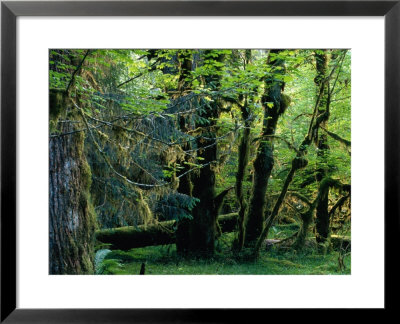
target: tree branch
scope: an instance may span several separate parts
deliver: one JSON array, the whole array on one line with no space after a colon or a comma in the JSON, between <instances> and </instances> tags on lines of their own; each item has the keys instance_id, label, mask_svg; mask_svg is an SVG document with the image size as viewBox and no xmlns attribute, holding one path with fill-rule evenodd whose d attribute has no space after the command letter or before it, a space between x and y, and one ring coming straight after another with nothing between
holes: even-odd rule
<instances>
[{"instance_id":1,"label":"tree branch","mask_svg":"<svg viewBox=\"0 0 400 324\"><path fill-rule=\"evenodd\" d=\"M351 141L344 139L338 135L329 131L323 127L321 126L319 127L322 129L330 136L334 139L340 142L346 146L347 147L351 147Z\"/></svg>"},{"instance_id":2,"label":"tree branch","mask_svg":"<svg viewBox=\"0 0 400 324\"><path fill-rule=\"evenodd\" d=\"M148 70L146 71L144 71L133 77L123 82L118 85L117 84L117 88L119 88L124 85L142 76L147 72L150 72L155 70L156 69L156 65L160 60L160 58L158 58L155 62L150 65Z\"/></svg>"},{"instance_id":3,"label":"tree branch","mask_svg":"<svg viewBox=\"0 0 400 324\"><path fill-rule=\"evenodd\" d=\"M81 68L86 58L89 54L90 53L90 49L88 49L85 54L83 58L73 73L71 77L71 79L66 89L66 93L68 93L71 86L74 81L75 77L77 73Z\"/></svg>"},{"instance_id":4,"label":"tree branch","mask_svg":"<svg viewBox=\"0 0 400 324\"><path fill-rule=\"evenodd\" d=\"M335 204L331 209L329 212L329 219L334 214L337 209L341 207L350 196L349 193L348 195L342 196Z\"/></svg>"},{"instance_id":5,"label":"tree branch","mask_svg":"<svg viewBox=\"0 0 400 324\"><path fill-rule=\"evenodd\" d=\"M305 196L298 193L299 192L292 191L288 191L288 194L297 198L304 202L308 205L311 206L312 204L310 200L306 197Z\"/></svg>"}]
</instances>

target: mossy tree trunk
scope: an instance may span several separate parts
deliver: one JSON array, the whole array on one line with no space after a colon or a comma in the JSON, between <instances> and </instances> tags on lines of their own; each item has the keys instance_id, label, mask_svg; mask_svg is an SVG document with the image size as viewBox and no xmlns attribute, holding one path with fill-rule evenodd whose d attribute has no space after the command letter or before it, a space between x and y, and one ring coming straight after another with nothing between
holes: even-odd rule
<instances>
[{"instance_id":1,"label":"mossy tree trunk","mask_svg":"<svg viewBox=\"0 0 400 324\"><path fill-rule=\"evenodd\" d=\"M95 216L90 201L91 172L83 152L84 146L84 132L76 132L69 135L50 137L49 144L49 274L82 274L93 273L93 246L95 226ZM59 114L67 116L66 120L74 120L75 115L73 111L67 112L68 103L63 92L50 90L50 115L52 128L60 133L69 133L75 131L74 123L63 122L61 127L56 127Z\"/></svg>"},{"instance_id":2,"label":"mossy tree trunk","mask_svg":"<svg viewBox=\"0 0 400 324\"><path fill-rule=\"evenodd\" d=\"M216 177L215 165L217 158L216 124L220 114L220 102L218 98L214 98L210 103L200 99L200 105L206 105L203 109L199 110L200 117L209 121L205 128L203 123L196 124L196 128L203 128L201 135L197 137L196 141L197 151L197 156L203 165L198 171L192 173L191 180L193 185L192 196L201 200L199 201L192 211L193 220L187 221L186 227L187 233L185 245L180 248L181 255L194 255L204 257L210 257L214 255L215 244L215 240L217 233L217 221L218 209L216 205L215 181ZM221 77L218 72L222 69L217 63L213 69L217 72L206 76L204 82L208 87L215 91L219 90ZM221 54L217 54L213 51L208 50L204 52L204 57L210 64L222 62L225 56Z\"/></svg>"},{"instance_id":3,"label":"mossy tree trunk","mask_svg":"<svg viewBox=\"0 0 400 324\"><path fill-rule=\"evenodd\" d=\"M319 191L317 197L306 213L302 215L302 219L303 223L296 240L294 244L295 248L300 249L304 244L308 229L312 221L312 217L315 209L317 210L316 214L316 239L318 243L324 243L329 239L330 229L330 214L328 210L328 201L330 187L335 187L345 191L350 192L350 185L342 185L339 181L329 178L327 173L327 156L329 152L329 147L327 143L327 138L326 134L319 134L319 127L326 129L327 124L330 114L331 91L335 88L330 89L329 79L338 66L338 63L330 74L327 73L328 63L327 51L325 51L315 53L317 66L317 75L314 80L317 86L318 92L318 96L316 104L316 109L318 114L314 125L313 121L310 126L309 138L316 142L320 166L317 171L316 175L316 179L319 183ZM339 74L340 68L337 72Z\"/></svg>"},{"instance_id":4,"label":"mossy tree trunk","mask_svg":"<svg viewBox=\"0 0 400 324\"><path fill-rule=\"evenodd\" d=\"M265 87L265 92L262 98L262 103L264 110L264 117L262 133L259 140L259 144L257 150L256 158L253 164L254 168L252 190L247 215L245 222L245 230L244 245L247 247L254 245L262 232L264 220L264 213L266 201L266 192L269 179L274 164L273 153L273 141L272 137L275 133L277 123L280 115L284 113L285 106L281 104L281 96L284 86L284 82L280 79L274 77L274 75L283 75L285 70L284 65L284 60L278 56L281 50L271 50L268 63L271 68L271 75L266 78Z\"/></svg>"},{"instance_id":5,"label":"mossy tree trunk","mask_svg":"<svg viewBox=\"0 0 400 324\"><path fill-rule=\"evenodd\" d=\"M309 227L312 221L312 217L316 208L320 203L328 194L331 187L333 187L341 191L348 193L350 193L351 187L347 184L342 184L339 180L333 179L329 177L326 177L320 181L319 186L318 192L317 196L309 208L306 212L302 214L302 224L295 241L293 245L295 249L301 249L304 245L307 235Z\"/></svg>"},{"instance_id":6,"label":"mossy tree trunk","mask_svg":"<svg viewBox=\"0 0 400 324\"><path fill-rule=\"evenodd\" d=\"M241 108L242 115L245 125L238 149L238 170L236 176L236 196L239 204L238 221L238 233L237 240L235 240L234 245L235 250L241 250L243 246L244 242L245 230L245 216L248 206L243 189L243 181L246 175L246 169L249 162L250 148L250 138L251 122L249 119L249 114L246 105L244 105L242 110Z\"/></svg>"},{"instance_id":7,"label":"mossy tree trunk","mask_svg":"<svg viewBox=\"0 0 400 324\"><path fill-rule=\"evenodd\" d=\"M239 206L237 228L238 233L236 238L233 242L233 248L235 251L239 251L243 248L245 232L245 218L248 205L243 188L243 182L247 174L247 169L249 161L252 119L251 117L249 104L251 100L248 94L239 96L239 100L238 104L241 112L241 116L244 124L244 128L240 140L238 148L238 163L235 186L236 192L236 196ZM251 61L251 50L245 50L245 66Z\"/></svg>"},{"instance_id":8,"label":"mossy tree trunk","mask_svg":"<svg viewBox=\"0 0 400 324\"><path fill-rule=\"evenodd\" d=\"M262 242L268 237L268 232L276 216L277 216L290 184L296 171L307 166L308 162L305 158L308 147L313 141L318 143L318 132L320 127L326 124L329 117L330 91L329 86L329 77L327 73L327 59L326 52L315 54L319 56L317 65L318 73L314 81L318 85L317 98L312 119L310 123L308 134L305 137L298 149L295 157L292 161L292 166L286 178L280 194L261 234L254 248L254 257L257 258L259 253ZM328 195L329 191L329 185L327 190L320 190L318 197L306 213L302 214L302 225L296 240L295 246L299 247L303 245L309 227L311 223L314 210L319 207L322 211L326 206L326 212L327 226L329 231ZM326 171L321 166L319 176L324 177L319 179L320 188L325 188L321 181L325 178ZM329 149L326 137L322 139L321 148L325 152ZM327 157L324 153L323 157Z\"/></svg>"},{"instance_id":9,"label":"mossy tree trunk","mask_svg":"<svg viewBox=\"0 0 400 324\"><path fill-rule=\"evenodd\" d=\"M190 89L191 85L188 79L190 76L193 64L190 52L182 50L178 55L179 67L178 96L185 97L184 92ZM176 246L178 254L183 255L186 253L190 240L190 220L186 219L183 219L178 222L176 234ZM178 192L192 197L193 185L190 171L189 158L186 154L180 164L184 168L177 173L177 176L184 174L179 180ZM186 115L180 115L178 118L179 127L180 131L184 133L188 131L190 127ZM182 150L185 151L192 149L191 141L188 141L182 144Z\"/></svg>"},{"instance_id":10,"label":"mossy tree trunk","mask_svg":"<svg viewBox=\"0 0 400 324\"><path fill-rule=\"evenodd\" d=\"M318 111L319 116L324 116L320 123L321 127L326 128L328 123L329 115L330 97L327 79L328 75L327 71L328 67L328 57L327 50L322 50L322 52L316 52L315 54L317 74L314 80L317 87L317 93L319 93L322 86L322 92L319 104ZM329 191L321 197L316 207L316 239L318 243L323 243L329 238L329 227L330 223L329 218L328 207L329 199L328 201ZM324 132L318 132L318 128L317 133L315 137L316 145L318 149L317 153L319 165L316 174L316 180L320 183L327 175L327 156L329 153L329 148L327 140L327 134Z\"/></svg>"},{"instance_id":11,"label":"mossy tree trunk","mask_svg":"<svg viewBox=\"0 0 400 324\"><path fill-rule=\"evenodd\" d=\"M290 170L286 178L280 194L276 202L272 211L269 216L263 229L255 245L253 254L255 258L258 258L261 246L264 241L268 236L269 231L275 219L278 214L282 204L284 200L289 187L297 170L307 167L308 161L304 158L307 153L307 148L310 141L307 137L303 140L300 150L299 149L295 157L292 161L292 165Z\"/></svg>"},{"instance_id":12,"label":"mossy tree trunk","mask_svg":"<svg viewBox=\"0 0 400 324\"><path fill-rule=\"evenodd\" d=\"M301 214L301 224L294 243L292 247L296 250L300 250L304 247L308 232L311 224L315 208L315 207L310 208L307 212Z\"/></svg>"}]
</instances>

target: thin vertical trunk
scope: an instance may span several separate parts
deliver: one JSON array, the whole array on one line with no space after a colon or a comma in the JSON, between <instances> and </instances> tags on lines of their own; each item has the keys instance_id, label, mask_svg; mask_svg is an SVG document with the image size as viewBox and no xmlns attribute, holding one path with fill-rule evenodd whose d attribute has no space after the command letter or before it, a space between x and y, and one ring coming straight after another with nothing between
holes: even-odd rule
<instances>
[{"instance_id":1,"label":"thin vertical trunk","mask_svg":"<svg viewBox=\"0 0 400 324\"><path fill-rule=\"evenodd\" d=\"M184 97L183 92L186 90L190 89L190 84L187 80L192 69L192 60L189 54L183 51L177 56L181 61L179 67L179 72L178 91L179 95ZM176 245L178 255L183 255L187 254L190 243L190 219L183 219L178 222L176 233ZM193 185L190 172L179 179L179 185L177 191L188 196L192 196L193 192ZM183 115L178 116L179 130L184 133L188 131L188 125L187 116ZM177 173L177 177L181 174L185 174L190 168L189 164L185 163L190 161L186 155L180 164L184 167L181 171ZM191 141L188 141L182 145L182 150L185 151L192 149Z\"/></svg>"},{"instance_id":2,"label":"thin vertical trunk","mask_svg":"<svg viewBox=\"0 0 400 324\"><path fill-rule=\"evenodd\" d=\"M243 131L238 149L238 169L236 175L236 181L235 185L236 189L236 195L239 205L237 226L238 234L233 243L233 250L239 251L243 248L245 232L245 218L248 205L243 189L243 182L246 175L247 167L249 162L250 148L250 133L252 122L249 111L249 97L247 94L244 99L244 103L240 106L242 118L245 127ZM245 50L245 57L246 59L245 64L247 65L251 59L251 50Z\"/></svg>"},{"instance_id":3,"label":"thin vertical trunk","mask_svg":"<svg viewBox=\"0 0 400 324\"><path fill-rule=\"evenodd\" d=\"M307 153L307 147L311 142L307 135L301 145L295 157L292 161L292 165L290 170L286 178L280 194L268 219L264 228L258 239L254 249L254 255L256 259L259 254L261 246L263 242L268 236L269 230L272 226L273 222L278 214L282 204L284 200L289 187L297 170L307 167L308 161L304 158Z\"/></svg>"},{"instance_id":4,"label":"thin vertical trunk","mask_svg":"<svg viewBox=\"0 0 400 324\"><path fill-rule=\"evenodd\" d=\"M182 60L179 66L179 71L178 92L181 98L184 91L190 90L190 82L186 79L189 77L192 70L192 61L191 54L185 51L180 52L177 58ZM193 186L191 182L191 176L189 172L186 175L180 178L179 183L178 192L185 194L192 197L192 192ZM189 127L186 115L179 115L178 118L179 127L180 131L184 133L187 132ZM183 162L183 168L177 175L178 176L187 172L190 167L186 164L184 162L189 162L186 155ZM182 146L183 151L190 150L191 148L191 142L187 140Z\"/></svg>"},{"instance_id":5,"label":"thin vertical trunk","mask_svg":"<svg viewBox=\"0 0 400 324\"><path fill-rule=\"evenodd\" d=\"M254 170L251 197L246 219L244 245L248 247L254 245L256 241L259 237L263 229L265 204L266 204L266 192L269 179L274 164L273 153L273 144L271 136L275 134L276 126L280 115L283 114L286 107L281 104L281 95L284 85L283 81L275 79L273 76L267 78L265 85L265 93L262 98L262 102L264 109L264 119L262 132L257 150L256 158L253 164ZM284 74L284 60L279 58L268 59L272 74ZM271 50L270 54L279 54L281 50Z\"/></svg>"},{"instance_id":6,"label":"thin vertical trunk","mask_svg":"<svg viewBox=\"0 0 400 324\"><path fill-rule=\"evenodd\" d=\"M70 135L51 137L49 143L49 270L50 274L76 274L93 273L93 259L94 253L93 248L95 225L95 214L90 202L91 171L83 152L84 146L84 132L78 132ZM59 92L50 92L51 111L65 111L66 101L61 98L65 96ZM72 123L63 123L64 125L59 131L67 133L75 130ZM54 123L56 117L51 115Z\"/></svg>"},{"instance_id":7,"label":"thin vertical trunk","mask_svg":"<svg viewBox=\"0 0 400 324\"><path fill-rule=\"evenodd\" d=\"M326 81L327 76L328 58L326 50L322 53L315 53L317 71L317 75L314 80L317 87L317 92L323 85L323 91L321 97L320 104L318 108L318 114L326 117L324 118L319 125L326 129L329 116L329 108L330 102L328 85ZM329 238L329 227L328 198L329 194L327 192L319 201L316 210L316 239L318 243L323 243ZM316 178L319 183L327 176L327 156L329 153L329 147L327 141L327 134L319 132L315 138L318 151L317 153L320 164L316 174Z\"/></svg>"},{"instance_id":8,"label":"thin vertical trunk","mask_svg":"<svg viewBox=\"0 0 400 324\"><path fill-rule=\"evenodd\" d=\"M249 118L248 113L245 106L242 112L242 116L245 122L245 128L243 131L238 150L238 170L236 176L236 196L239 203L238 222L238 232L237 241L234 242L234 248L240 251L242 248L244 243L245 227L245 216L247 209L248 205L244 195L243 188L243 181L246 174L246 169L249 161L250 149L250 130L251 122L247 119Z\"/></svg>"}]
</instances>

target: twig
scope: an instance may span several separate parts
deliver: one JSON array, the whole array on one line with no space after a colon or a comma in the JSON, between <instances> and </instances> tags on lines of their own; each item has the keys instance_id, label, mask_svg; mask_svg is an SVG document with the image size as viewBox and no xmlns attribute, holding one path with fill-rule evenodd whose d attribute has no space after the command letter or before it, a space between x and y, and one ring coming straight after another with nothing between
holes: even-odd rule
<instances>
[{"instance_id":1,"label":"twig","mask_svg":"<svg viewBox=\"0 0 400 324\"><path fill-rule=\"evenodd\" d=\"M124 85L142 76L147 72L151 72L151 71L155 70L156 66L156 65L160 60L160 58L159 58L153 63L152 63L147 71L143 71L137 75L123 82L118 85L117 84L117 88L119 88Z\"/></svg>"}]
</instances>

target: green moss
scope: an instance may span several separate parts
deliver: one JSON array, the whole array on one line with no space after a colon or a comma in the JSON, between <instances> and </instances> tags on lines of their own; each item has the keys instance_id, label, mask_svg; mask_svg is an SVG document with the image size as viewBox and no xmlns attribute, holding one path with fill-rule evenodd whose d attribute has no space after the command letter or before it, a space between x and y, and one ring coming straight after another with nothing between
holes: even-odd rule
<instances>
[{"instance_id":1,"label":"green moss","mask_svg":"<svg viewBox=\"0 0 400 324\"><path fill-rule=\"evenodd\" d=\"M66 98L66 94L64 90L62 89L50 89L49 98L49 107L50 119L52 120L56 120L61 112L65 106Z\"/></svg>"},{"instance_id":2,"label":"green moss","mask_svg":"<svg viewBox=\"0 0 400 324\"><path fill-rule=\"evenodd\" d=\"M83 253L81 261L82 265L82 269L84 273L89 274L93 274L94 272L93 257L91 257L92 254Z\"/></svg>"},{"instance_id":3,"label":"green moss","mask_svg":"<svg viewBox=\"0 0 400 324\"><path fill-rule=\"evenodd\" d=\"M281 94L280 109L280 113L284 113L284 112L290 105L292 100L291 97L283 93Z\"/></svg>"},{"instance_id":4,"label":"green moss","mask_svg":"<svg viewBox=\"0 0 400 324\"><path fill-rule=\"evenodd\" d=\"M204 260L193 258L181 258L177 255L176 248L174 244L133 249L126 251L114 250L105 257L107 270L103 274L115 274L138 275L142 263L146 263L146 275L177 275L181 274L186 275L191 274L196 275L200 274L219 275L241 274L278 275L302 275L311 274L332 275L351 274L351 255L346 256L344 260L347 269L340 271L338 267L338 253L334 252L324 255L319 253L316 248L306 246L302 252L275 248L269 252L261 251L259 259L255 262L238 259L231 251L231 243L235 236L234 233L224 233L220 239L220 250L212 259ZM277 226L276 233L280 236L271 238L289 237L295 229L289 226Z\"/></svg>"},{"instance_id":5,"label":"green moss","mask_svg":"<svg viewBox=\"0 0 400 324\"><path fill-rule=\"evenodd\" d=\"M50 133L58 133L57 124L60 115L64 110L67 103L67 97L65 91L62 89L50 89L49 94L49 123Z\"/></svg>"},{"instance_id":6,"label":"green moss","mask_svg":"<svg viewBox=\"0 0 400 324\"><path fill-rule=\"evenodd\" d=\"M81 220L80 232L76 234L79 236L80 243L78 255L82 273L90 274L94 274L94 258L95 232L98 226L97 223L97 218L94 207L92 203L90 191L92 183L92 174L91 169L86 159L84 152L84 140L85 138L84 133L80 132L73 135L73 139L77 149L77 161L79 161L80 178L79 189L79 204L81 212Z\"/></svg>"}]
</instances>

